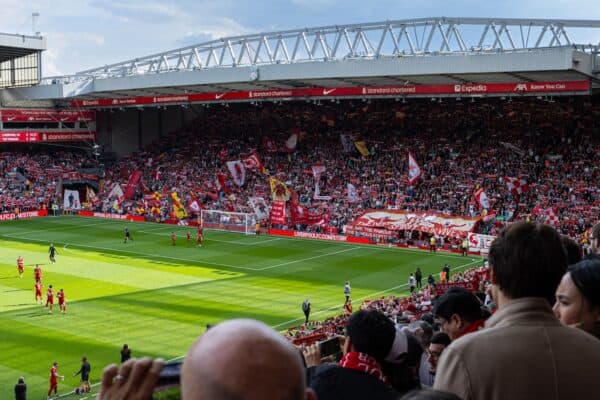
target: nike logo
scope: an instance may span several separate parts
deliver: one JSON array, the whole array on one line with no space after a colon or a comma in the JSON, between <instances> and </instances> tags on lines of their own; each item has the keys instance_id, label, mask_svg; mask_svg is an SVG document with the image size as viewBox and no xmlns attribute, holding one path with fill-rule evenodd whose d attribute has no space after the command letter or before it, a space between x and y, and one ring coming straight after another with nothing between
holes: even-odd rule
<instances>
[{"instance_id":1,"label":"nike logo","mask_svg":"<svg viewBox=\"0 0 600 400\"><path fill-rule=\"evenodd\" d=\"M221 93L219 94L215 94L215 99L220 99L228 93Z\"/></svg>"},{"instance_id":2,"label":"nike logo","mask_svg":"<svg viewBox=\"0 0 600 400\"><path fill-rule=\"evenodd\" d=\"M324 89L323 91L323 95L326 96L330 94L336 90L336 88L332 89Z\"/></svg>"},{"instance_id":3,"label":"nike logo","mask_svg":"<svg viewBox=\"0 0 600 400\"><path fill-rule=\"evenodd\" d=\"M16 117L7 117L6 121L7 120L8 121L12 121L16 119Z\"/></svg>"}]
</instances>

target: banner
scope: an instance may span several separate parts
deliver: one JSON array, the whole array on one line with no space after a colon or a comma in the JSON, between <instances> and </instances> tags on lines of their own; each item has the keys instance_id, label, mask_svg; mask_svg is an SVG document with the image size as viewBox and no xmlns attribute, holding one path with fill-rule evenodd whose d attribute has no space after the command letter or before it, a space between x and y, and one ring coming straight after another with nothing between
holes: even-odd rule
<instances>
[{"instance_id":1,"label":"banner","mask_svg":"<svg viewBox=\"0 0 600 400\"><path fill-rule=\"evenodd\" d=\"M272 201L285 201L289 200L290 196L290 192L285 184L274 177L270 177L269 180L272 197Z\"/></svg>"},{"instance_id":2,"label":"banner","mask_svg":"<svg viewBox=\"0 0 600 400\"><path fill-rule=\"evenodd\" d=\"M468 233L467 237L469 245L469 251L476 252L480 252L481 255L485 255L488 254L491 244L496 237L497 236L488 235L473 233Z\"/></svg>"},{"instance_id":3,"label":"banner","mask_svg":"<svg viewBox=\"0 0 600 400\"><path fill-rule=\"evenodd\" d=\"M112 199L115 198L119 199L123 197L124 195L123 191L119 183L115 183L112 188L108 195L108 199Z\"/></svg>"},{"instance_id":4,"label":"banner","mask_svg":"<svg viewBox=\"0 0 600 400\"><path fill-rule=\"evenodd\" d=\"M347 194L348 202L353 203L355 203L359 201L359 196L356 188L352 183L348 183L347 186Z\"/></svg>"},{"instance_id":5,"label":"banner","mask_svg":"<svg viewBox=\"0 0 600 400\"><path fill-rule=\"evenodd\" d=\"M456 216L446 215L434 212L412 212L387 210L389 211L370 211L363 214L356 219L353 223L354 226L358 226L378 228L382 228L394 231L411 230L424 232L430 234L441 235L456 238L462 238L474 230L481 217L472 218Z\"/></svg>"},{"instance_id":6,"label":"banner","mask_svg":"<svg viewBox=\"0 0 600 400\"><path fill-rule=\"evenodd\" d=\"M515 196L516 196L524 192L528 191L528 185L526 180L519 178L506 176L501 179L506 183L507 187L511 192Z\"/></svg>"},{"instance_id":7,"label":"banner","mask_svg":"<svg viewBox=\"0 0 600 400\"><path fill-rule=\"evenodd\" d=\"M48 210L39 210L37 211L33 211L21 212L17 214L13 213L8 213L0 214L0 222L3 221L9 221L19 219L38 217L44 217L48 215Z\"/></svg>"},{"instance_id":8,"label":"banner","mask_svg":"<svg viewBox=\"0 0 600 400\"><path fill-rule=\"evenodd\" d=\"M229 161L226 163L229 171L231 173L233 180L236 185L240 187L244 185L245 181L245 175L246 173L244 165L239 159L234 161Z\"/></svg>"},{"instance_id":9,"label":"banner","mask_svg":"<svg viewBox=\"0 0 600 400\"><path fill-rule=\"evenodd\" d=\"M188 207L190 210L191 211L197 214L201 212L201 207L196 199L194 199L189 202Z\"/></svg>"},{"instance_id":10,"label":"banner","mask_svg":"<svg viewBox=\"0 0 600 400\"><path fill-rule=\"evenodd\" d=\"M96 133L93 131L82 131L48 132L31 131L27 130L28 131L0 131L0 143L11 143L34 142L65 142L72 141L70 142L85 141L95 141L96 137Z\"/></svg>"},{"instance_id":11,"label":"banner","mask_svg":"<svg viewBox=\"0 0 600 400\"><path fill-rule=\"evenodd\" d=\"M252 154L247 157L241 159L241 161L244 167L249 170L253 170L255 169L262 173L262 172L264 168L262 163L257 153L253 152Z\"/></svg>"},{"instance_id":12,"label":"banner","mask_svg":"<svg viewBox=\"0 0 600 400\"><path fill-rule=\"evenodd\" d=\"M368 156L370 153L368 149L365 141L355 141L354 144L356 148L362 156Z\"/></svg>"},{"instance_id":13,"label":"banner","mask_svg":"<svg viewBox=\"0 0 600 400\"><path fill-rule=\"evenodd\" d=\"M262 197L249 197L248 203L254 211L257 220L266 220L269 216L269 208L264 198Z\"/></svg>"},{"instance_id":14,"label":"banner","mask_svg":"<svg viewBox=\"0 0 600 400\"><path fill-rule=\"evenodd\" d=\"M172 201L173 210L175 215L177 219L187 218L188 214L181 202L179 197L177 193L176 192L172 192L170 196Z\"/></svg>"},{"instance_id":15,"label":"banner","mask_svg":"<svg viewBox=\"0 0 600 400\"><path fill-rule=\"evenodd\" d=\"M79 121L88 122L95 121L95 114L93 111L71 110L39 109L2 109L0 112L1 120L5 122L81 122Z\"/></svg>"},{"instance_id":16,"label":"banner","mask_svg":"<svg viewBox=\"0 0 600 400\"><path fill-rule=\"evenodd\" d=\"M270 219L272 224L276 224L285 225L286 221L285 214L285 201L273 201L272 206L270 213Z\"/></svg>"},{"instance_id":17,"label":"banner","mask_svg":"<svg viewBox=\"0 0 600 400\"><path fill-rule=\"evenodd\" d=\"M292 133L290 137L286 140L285 145L286 151L290 153L295 151L297 145L298 139L298 133Z\"/></svg>"},{"instance_id":18,"label":"banner","mask_svg":"<svg viewBox=\"0 0 600 400\"><path fill-rule=\"evenodd\" d=\"M320 180L322 173L326 171L326 167L323 165L313 165L311 169L312 171L315 184L313 199L318 200L324 200L328 201L331 200L331 196L324 196L320 195Z\"/></svg>"},{"instance_id":19,"label":"banner","mask_svg":"<svg viewBox=\"0 0 600 400\"><path fill-rule=\"evenodd\" d=\"M141 178L141 172L138 170L134 170L134 171L130 177L129 181L126 187L125 194L125 198L129 200L133 199L134 198L137 187Z\"/></svg>"},{"instance_id":20,"label":"banner","mask_svg":"<svg viewBox=\"0 0 600 400\"><path fill-rule=\"evenodd\" d=\"M71 190L65 189L63 199L63 208L66 210L80 210L81 208L79 192L76 190Z\"/></svg>"},{"instance_id":21,"label":"banner","mask_svg":"<svg viewBox=\"0 0 600 400\"><path fill-rule=\"evenodd\" d=\"M217 184L218 188L226 194L230 194L231 193L231 189L227 186L226 181L226 176L222 173L217 173Z\"/></svg>"},{"instance_id":22,"label":"banner","mask_svg":"<svg viewBox=\"0 0 600 400\"><path fill-rule=\"evenodd\" d=\"M410 186L413 186L416 182L421 176L422 175L422 171L415 159L414 155L410 152L408 154L408 182Z\"/></svg>"}]
</instances>

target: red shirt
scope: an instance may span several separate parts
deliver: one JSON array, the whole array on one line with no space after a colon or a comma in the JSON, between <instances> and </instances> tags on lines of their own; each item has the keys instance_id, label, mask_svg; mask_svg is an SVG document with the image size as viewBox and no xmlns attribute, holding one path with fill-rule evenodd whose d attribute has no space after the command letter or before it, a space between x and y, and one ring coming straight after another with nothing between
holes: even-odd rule
<instances>
[{"instance_id":1,"label":"red shirt","mask_svg":"<svg viewBox=\"0 0 600 400\"><path fill-rule=\"evenodd\" d=\"M48 299L53 299L54 294L53 290L49 288L47 291L47 295Z\"/></svg>"},{"instance_id":2,"label":"red shirt","mask_svg":"<svg viewBox=\"0 0 600 400\"><path fill-rule=\"evenodd\" d=\"M203 232L203 228L199 226L198 229L198 235L201 236Z\"/></svg>"},{"instance_id":3,"label":"red shirt","mask_svg":"<svg viewBox=\"0 0 600 400\"><path fill-rule=\"evenodd\" d=\"M34 270L35 274L35 278L36 280L40 280L41 278L41 269L39 267Z\"/></svg>"},{"instance_id":4,"label":"red shirt","mask_svg":"<svg viewBox=\"0 0 600 400\"><path fill-rule=\"evenodd\" d=\"M176 237L175 234L172 234L171 236L171 240L174 241L175 241Z\"/></svg>"},{"instance_id":5,"label":"red shirt","mask_svg":"<svg viewBox=\"0 0 600 400\"><path fill-rule=\"evenodd\" d=\"M37 293L39 293L41 296L42 290L42 284L41 282L37 282L35 285L36 294Z\"/></svg>"},{"instance_id":6,"label":"red shirt","mask_svg":"<svg viewBox=\"0 0 600 400\"><path fill-rule=\"evenodd\" d=\"M64 292L59 291L57 294L57 296L59 304L63 304L65 299L65 297Z\"/></svg>"},{"instance_id":7,"label":"red shirt","mask_svg":"<svg viewBox=\"0 0 600 400\"><path fill-rule=\"evenodd\" d=\"M19 257L17 260L17 264L20 270L21 269L24 267L24 262L23 258Z\"/></svg>"},{"instance_id":8,"label":"red shirt","mask_svg":"<svg viewBox=\"0 0 600 400\"><path fill-rule=\"evenodd\" d=\"M50 381L54 383L58 382L57 381L57 368L53 366L50 371Z\"/></svg>"}]
</instances>

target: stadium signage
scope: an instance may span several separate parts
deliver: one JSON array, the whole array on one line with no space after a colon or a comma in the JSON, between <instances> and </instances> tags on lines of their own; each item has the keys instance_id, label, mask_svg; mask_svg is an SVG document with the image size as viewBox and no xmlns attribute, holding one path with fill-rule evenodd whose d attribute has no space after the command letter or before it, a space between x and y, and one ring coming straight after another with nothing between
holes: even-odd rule
<instances>
[{"instance_id":1,"label":"stadium signage","mask_svg":"<svg viewBox=\"0 0 600 400\"><path fill-rule=\"evenodd\" d=\"M2 109L0 112L0 119L4 122L90 122L95 121L95 116L93 111L56 110L38 109Z\"/></svg>"},{"instance_id":2,"label":"stadium signage","mask_svg":"<svg viewBox=\"0 0 600 400\"><path fill-rule=\"evenodd\" d=\"M298 98L358 97L367 96L427 96L446 95L450 96L467 95L485 95L536 94L570 92L590 92L590 81L566 81L564 82L532 82L494 83L480 83L449 85L409 85L387 86L316 88L279 89L255 91L243 91L200 93L185 95L170 95L150 97L151 96L129 98L84 100L77 100L70 103L72 107L107 107L129 105L139 106L157 104L173 104L197 102L248 101L259 99Z\"/></svg>"},{"instance_id":3,"label":"stadium signage","mask_svg":"<svg viewBox=\"0 0 600 400\"><path fill-rule=\"evenodd\" d=\"M30 218L47 216L48 214L47 210L36 210L38 211L33 211L21 212L17 214L15 213L10 213L0 214L0 221L8 221L18 219Z\"/></svg>"},{"instance_id":4,"label":"stadium signage","mask_svg":"<svg viewBox=\"0 0 600 400\"><path fill-rule=\"evenodd\" d=\"M45 133L34 131L20 131L16 132L12 131L0 131L0 143L12 143L35 142L55 142L78 141L82 141L95 140L95 132L86 131L76 132L72 131L64 132L59 132Z\"/></svg>"}]
</instances>

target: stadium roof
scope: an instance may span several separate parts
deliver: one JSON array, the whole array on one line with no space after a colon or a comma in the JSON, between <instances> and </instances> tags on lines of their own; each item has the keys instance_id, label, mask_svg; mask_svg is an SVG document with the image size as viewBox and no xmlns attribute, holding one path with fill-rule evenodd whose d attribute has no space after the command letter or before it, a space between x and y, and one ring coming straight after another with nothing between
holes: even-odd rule
<instances>
[{"instance_id":1,"label":"stadium roof","mask_svg":"<svg viewBox=\"0 0 600 400\"><path fill-rule=\"evenodd\" d=\"M0 62L4 62L38 52L46 50L46 39L40 36L30 36L4 33L0 33Z\"/></svg>"},{"instance_id":2,"label":"stadium roof","mask_svg":"<svg viewBox=\"0 0 600 400\"><path fill-rule=\"evenodd\" d=\"M449 18L441 17L317 27L224 38L84 71L71 76L45 78L39 86L31 88L11 89L8 97L12 99L49 99L61 101L104 99L123 99L175 95L214 94L213 101L221 99L220 93L248 91L291 90L298 88L328 88L433 85L456 85L528 82L599 81L596 73L600 71L599 45L577 44L572 38L584 31L587 37L598 36L600 21L484 18Z\"/></svg>"}]
</instances>

